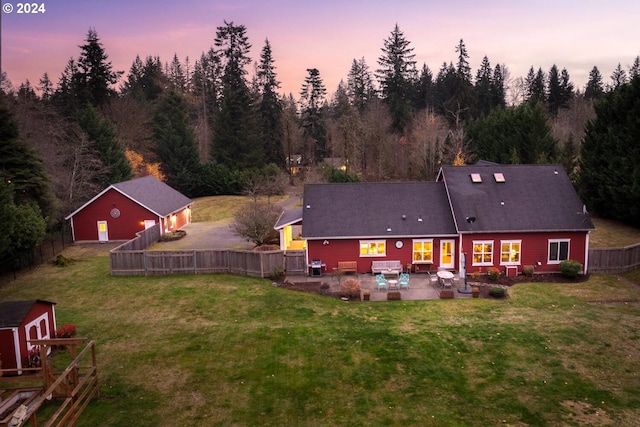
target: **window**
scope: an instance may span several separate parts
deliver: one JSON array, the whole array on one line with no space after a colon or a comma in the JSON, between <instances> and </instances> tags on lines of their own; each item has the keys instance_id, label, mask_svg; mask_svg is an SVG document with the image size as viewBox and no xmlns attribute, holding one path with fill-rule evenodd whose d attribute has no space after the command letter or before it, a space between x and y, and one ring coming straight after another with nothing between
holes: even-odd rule
<instances>
[{"instance_id":1,"label":"window","mask_svg":"<svg viewBox=\"0 0 640 427\"><path fill-rule=\"evenodd\" d=\"M360 240L360 257L373 256L386 256L386 240Z\"/></svg>"},{"instance_id":2,"label":"window","mask_svg":"<svg viewBox=\"0 0 640 427\"><path fill-rule=\"evenodd\" d=\"M569 240L549 240L549 250L548 263L560 263L561 261L569 259Z\"/></svg>"},{"instance_id":3,"label":"window","mask_svg":"<svg viewBox=\"0 0 640 427\"><path fill-rule=\"evenodd\" d=\"M521 241L501 241L501 265L507 265L520 264L521 245Z\"/></svg>"},{"instance_id":4,"label":"window","mask_svg":"<svg viewBox=\"0 0 640 427\"><path fill-rule=\"evenodd\" d=\"M480 266L485 265L493 265L493 241L473 241L473 260L472 264Z\"/></svg>"},{"instance_id":5,"label":"window","mask_svg":"<svg viewBox=\"0 0 640 427\"><path fill-rule=\"evenodd\" d=\"M412 258L414 263L433 263L433 240L413 240L413 254Z\"/></svg>"}]
</instances>

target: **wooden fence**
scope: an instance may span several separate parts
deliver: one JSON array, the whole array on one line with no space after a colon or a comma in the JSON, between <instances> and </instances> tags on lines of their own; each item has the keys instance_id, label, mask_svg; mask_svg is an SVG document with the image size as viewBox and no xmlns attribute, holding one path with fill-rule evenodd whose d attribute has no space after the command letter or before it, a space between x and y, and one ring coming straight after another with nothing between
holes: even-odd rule
<instances>
[{"instance_id":1,"label":"wooden fence","mask_svg":"<svg viewBox=\"0 0 640 427\"><path fill-rule=\"evenodd\" d=\"M620 274L640 267L640 243L622 248L589 249L589 254L588 273L614 274Z\"/></svg>"},{"instance_id":2,"label":"wooden fence","mask_svg":"<svg viewBox=\"0 0 640 427\"><path fill-rule=\"evenodd\" d=\"M302 250L290 250L284 252L285 268L285 272L292 274L307 274L306 252Z\"/></svg>"},{"instance_id":3,"label":"wooden fence","mask_svg":"<svg viewBox=\"0 0 640 427\"><path fill-rule=\"evenodd\" d=\"M182 274L225 273L254 276L263 278L272 276L277 270L284 271L284 251L267 251L259 252L232 250L186 250L164 251L128 250L119 250L113 249L110 254L111 275L159 275Z\"/></svg>"}]
</instances>

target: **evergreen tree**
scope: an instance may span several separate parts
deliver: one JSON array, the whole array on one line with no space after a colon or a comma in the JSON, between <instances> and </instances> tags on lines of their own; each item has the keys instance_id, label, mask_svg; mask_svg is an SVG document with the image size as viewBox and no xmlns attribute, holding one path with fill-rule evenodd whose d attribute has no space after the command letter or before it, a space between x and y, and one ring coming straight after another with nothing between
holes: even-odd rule
<instances>
[{"instance_id":1,"label":"evergreen tree","mask_svg":"<svg viewBox=\"0 0 640 427\"><path fill-rule=\"evenodd\" d=\"M265 157L265 162L275 164L284 170L286 164L283 145L283 132L282 121L283 109L276 90L280 87L280 83L276 79L275 67L270 44L267 38L263 48L257 74L261 89L261 100L259 105L259 109L261 118L261 126L262 140L264 141Z\"/></svg>"},{"instance_id":2,"label":"evergreen tree","mask_svg":"<svg viewBox=\"0 0 640 427\"><path fill-rule=\"evenodd\" d=\"M360 60L353 59L352 65L347 78L347 92L350 101L361 113L366 106L376 95L368 65L366 63L364 57Z\"/></svg>"},{"instance_id":3,"label":"evergreen tree","mask_svg":"<svg viewBox=\"0 0 640 427\"><path fill-rule=\"evenodd\" d=\"M214 129L211 149L212 159L231 169L261 168L264 164L264 149L259 140L258 123L252 97L245 78L246 72L245 68L252 60L247 56L251 46L246 35L246 28L242 25L235 25L225 21L224 26L218 27L214 43L217 49L215 54L220 58L224 72L222 79L222 89L220 109L214 121Z\"/></svg>"},{"instance_id":4,"label":"evergreen tree","mask_svg":"<svg viewBox=\"0 0 640 427\"><path fill-rule=\"evenodd\" d=\"M328 154L327 150L326 129L323 116L323 106L326 90L318 69L307 69L308 74L302 87L300 94L302 126L304 130L303 149L303 164L307 165L313 162L320 163Z\"/></svg>"},{"instance_id":5,"label":"evergreen tree","mask_svg":"<svg viewBox=\"0 0 640 427\"><path fill-rule=\"evenodd\" d=\"M640 75L640 56L636 56L632 65L629 70L629 78L632 79L637 76Z\"/></svg>"},{"instance_id":6,"label":"evergreen tree","mask_svg":"<svg viewBox=\"0 0 640 427\"><path fill-rule=\"evenodd\" d=\"M173 87L178 91L182 93L186 91L187 84L187 80L181 63L178 57L175 53L173 59L169 65L168 74L168 78Z\"/></svg>"},{"instance_id":7,"label":"evergreen tree","mask_svg":"<svg viewBox=\"0 0 640 427\"><path fill-rule=\"evenodd\" d=\"M41 98L46 101L52 98L54 91L53 83L51 81L47 73L45 72L39 82L38 90L42 93Z\"/></svg>"},{"instance_id":8,"label":"evergreen tree","mask_svg":"<svg viewBox=\"0 0 640 427\"><path fill-rule=\"evenodd\" d=\"M452 63L447 64L445 61L441 67L436 77L434 88L435 96L435 109L439 114L443 115L446 113L445 106L456 94L457 82L456 70Z\"/></svg>"},{"instance_id":9,"label":"evergreen tree","mask_svg":"<svg viewBox=\"0 0 640 427\"><path fill-rule=\"evenodd\" d=\"M588 81L586 85L584 94L586 98L591 99L597 99L601 98L604 94L604 86L602 76L600 72L595 65L590 72Z\"/></svg>"},{"instance_id":10,"label":"evergreen tree","mask_svg":"<svg viewBox=\"0 0 640 427\"><path fill-rule=\"evenodd\" d=\"M494 107L493 78L493 72L488 57L485 55L477 72L475 86L478 114L485 115Z\"/></svg>"},{"instance_id":11,"label":"evergreen tree","mask_svg":"<svg viewBox=\"0 0 640 427\"><path fill-rule=\"evenodd\" d=\"M611 76L611 90L615 90L628 81L626 73L622 68L620 63L619 62L616 68L613 72Z\"/></svg>"},{"instance_id":12,"label":"evergreen tree","mask_svg":"<svg viewBox=\"0 0 640 427\"><path fill-rule=\"evenodd\" d=\"M482 117L472 121L465 125L465 135L471 149L479 159L505 164L514 163L528 164L555 161L558 157L558 145L556 140L552 137L551 130L547 122L544 109L540 103L526 103L518 106L504 109L494 109L486 117Z\"/></svg>"},{"instance_id":13,"label":"evergreen tree","mask_svg":"<svg viewBox=\"0 0 640 427\"><path fill-rule=\"evenodd\" d=\"M125 155L125 149L117 138L115 130L110 122L100 115L100 114L92 105L88 104L80 113L78 119L78 123L83 131L86 133L102 164L106 169L105 173L96 175L93 181L101 187L106 187L111 184L131 179L133 175L131 166Z\"/></svg>"},{"instance_id":14,"label":"evergreen tree","mask_svg":"<svg viewBox=\"0 0 640 427\"><path fill-rule=\"evenodd\" d=\"M36 203L42 216L51 218L53 214L53 197L50 187L50 181L42 161L37 153L20 138L18 126L12 114L5 105L5 100L0 97L0 174L5 184L10 184L12 193L12 200L18 205Z\"/></svg>"},{"instance_id":15,"label":"evergreen tree","mask_svg":"<svg viewBox=\"0 0 640 427\"><path fill-rule=\"evenodd\" d=\"M384 40L383 53L378 60L379 68L376 75L380 83L383 100L390 110L393 120L393 130L402 135L412 113L411 102L411 89L417 75L413 51L414 49L409 47L410 43L396 25L389 38Z\"/></svg>"},{"instance_id":16,"label":"evergreen tree","mask_svg":"<svg viewBox=\"0 0 640 427\"><path fill-rule=\"evenodd\" d=\"M132 96L137 100L150 102L156 100L162 92L167 81L162 69L160 58L148 56L143 63L139 56L136 57L130 69L127 80L123 86L122 93L128 96Z\"/></svg>"},{"instance_id":17,"label":"evergreen tree","mask_svg":"<svg viewBox=\"0 0 640 427\"><path fill-rule=\"evenodd\" d=\"M548 109L550 113L553 117L556 117L559 109L562 104L561 85L559 72L557 67L554 63L548 73L547 94L546 98Z\"/></svg>"},{"instance_id":18,"label":"evergreen tree","mask_svg":"<svg viewBox=\"0 0 640 427\"><path fill-rule=\"evenodd\" d=\"M474 99L471 69L468 62L469 56L464 42L461 38L455 50L458 54L458 59L455 70L455 85L453 97L445 101L444 107L447 117L452 124L456 126L461 121L473 116L474 114Z\"/></svg>"},{"instance_id":19,"label":"evergreen tree","mask_svg":"<svg viewBox=\"0 0 640 427\"><path fill-rule=\"evenodd\" d=\"M637 161L640 156L640 87L640 77L636 77L627 84L621 84L618 88L607 94L595 105L596 119L588 123L581 146L580 167L577 184L580 195L594 213L603 217L622 221L636 227L640 226L640 165Z\"/></svg>"},{"instance_id":20,"label":"evergreen tree","mask_svg":"<svg viewBox=\"0 0 640 427\"><path fill-rule=\"evenodd\" d=\"M434 103L434 87L433 74L427 65L423 64L420 74L416 82L414 91L415 95L413 102L413 108L416 110L420 110L433 107Z\"/></svg>"},{"instance_id":21,"label":"evergreen tree","mask_svg":"<svg viewBox=\"0 0 640 427\"><path fill-rule=\"evenodd\" d=\"M494 70L492 81L491 90L493 102L492 103L493 107L504 108L506 105L506 96L505 85L504 68L497 64Z\"/></svg>"},{"instance_id":22,"label":"evergreen tree","mask_svg":"<svg viewBox=\"0 0 640 427\"><path fill-rule=\"evenodd\" d=\"M193 132L189 125L186 105L182 97L174 89L165 94L156 107L153 119L154 134L157 144L155 150L162 164L162 168L168 184L192 198L195 190L200 162Z\"/></svg>"},{"instance_id":23,"label":"evergreen tree","mask_svg":"<svg viewBox=\"0 0 640 427\"><path fill-rule=\"evenodd\" d=\"M532 66L529 71L525 80L525 87L526 93L525 98L527 102L532 102L534 103L539 102L546 103L546 94L545 77L544 73L540 67L536 74Z\"/></svg>"},{"instance_id":24,"label":"evergreen tree","mask_svg":"<svg viewBox=\"0 0 640 427\"><path fill-rule=\"evenodd\" d=\"M122 72L114 72L102 45L95 30L89 29L84 45L80 46L82 51L78 60L78 71L80 74L79 79L81 86L78 95L81 103L89 102L95 106L99 106L105 103L116 92L112 89L112 85L116 84Z\"/></svg>"}]
</instances>

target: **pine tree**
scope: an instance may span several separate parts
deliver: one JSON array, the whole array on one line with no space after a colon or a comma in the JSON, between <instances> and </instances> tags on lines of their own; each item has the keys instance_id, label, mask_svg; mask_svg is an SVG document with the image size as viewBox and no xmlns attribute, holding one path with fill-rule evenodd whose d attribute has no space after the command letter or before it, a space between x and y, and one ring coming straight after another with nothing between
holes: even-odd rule
<instances>
[{"instance_id":1,"label":"pine tree","mask_svg":"<svg viewBox=\"0 0 640 427\"><path fill-rule=\"evenodd\" d=\"M580 152L580 166L577 184L580 195L594 213L600 216L621 221L636 227L640 226L640 166L636 159L640 158L640 104L640 77L636 77L627 84L621 84L618 88L607 94L594 105L597 119L590 121L587 125Z\"/></svg>"},{"instance_id":2,"label":"pine tree","mask_svg":"<svg viewBox=\"0 0 640 427\"><path fill-rule=\"evenodd\" d=\"M546 94L545 77L544 73L540 67L536 73L532 67L531 67L526 77L525 81L526 93L525 98L527 102L546 102Z\"/></svg>"},{"instance_id":3,"label":"pine tree","mask_svg":"<svg viewBox=\"0 0 640 427\"><path fill-rule=\"evenodd\" d=\"M505 85L504 68L497 64L494 70L492 81L491 89L492 97L492 103L493 107L504 108L506 105L506 96Z\"/></svg>"},{"instance_id":4,"label":"pine tree","mask_svg":"<svg viewBox=\"0 0 640 427\"><path fill-rule=\"evenodd\" d=\"M265 153L265 162L275 164L284 170L286 164L283 145L283 134L282 119L283 109L276 90L280 87L280 83L276 79L275 67L270 44L267 38L261 54L261 58L257 74L262 96L259 107L261 122L261 130Z\"/></svg>"},{"instance_id":5,"label":"pine tree","mask_svg":"<svg viewBox=\"0 0 640 427\"><path fill-rule=\"evenodd\" d=\"M133 177L131 166L126 157L125 149L117 138L115 130L110 122L100 115L96 108L89 104L80 112L78 119L78 123L83 131L86 133L101 162L106 168L106 173L98 175L94 177L94 182L101 187L106 187L111 184L131 179Z\"/></svg>"},{"instance_id":6,"label":"pine tree","mask_svg":"<svg viewBox=\"0 0 640 427\"><path fill-rule=\"evenodd\" d=\"M186 92L187 79L183 70L181 62L178 58L177 54L174 53L173 59L169 65L168 79L171 83L175 89L182 93Z\"/></svg>"},{"instance_id":7,"label":"pine tree","mask_svg":"<svg viewBox=\"0 0 640 427\"><path fill-rule=\"evenodd\" d=\"M562 105L563 102L562 97L562 93L560 77L559 72L557 67L554 63L548 73L547 93L546 97L548 109L550 113L553 117L557 116L559 109Z\"/></svg>"},{"instance_id":8,"label":"pine tree","mask_svg":"<svg viewBox=\"0 0 640 427\"><path fill-rule=\"evenodd\" d=\"M327 156L326 135L326 127L324 121L322 109L326 93L326 89L317 68L307 69L308 74L302 87L300 94L302 126L304 130L303 164L320 163Z\"/></svg>"},{"instance_id":9,"label":"pine tree","mask_svg":"<svg viewBox=\"0 0 640 427\"><path fill-rule=\"evenodd\" d=\"M628 81L626 73L622 68L620 63L619 62L616 68L613 72L611 76L611 81L612 81L610 90L615 90Z\"/></svg>"},{"instance_id":10,"label":"pine tree","mask_svg":"<svg viewBox=\"0 0 640 427\"><path fill-rule=\"evenodd\" d=\"M486 115L494 106L493 81L493 72L488 57L485 55L477 72L475 86L478 113L481 115Z\"/></svg>"},{"instance_id":11,"label":"pine tree","mask_svg":"<svg viewBox=\"0 0 640 427\"><path fill-rule=\"evenodd\" d=\"M155 150L162 164L162 169L168 184L187 195L192 196L195 190L200 162L193 132L189 125L186 105L182 97L174 89L165 94L156 107L153 119L154 136L157 143Z\"/></svg>"},{"instance_id":12,"label":"pine tree","mask_svg":"<svg viewBox=\"0 0 640 427\"><path fill-rule=\"evenodd\" d=\"M81 103L89 102L95 106L99 106L105 103L115 92L111 85L115 85L123 72L114 72L102 45L94 28L89 30L84 45L80 46L82 51L78 59L78 68L81 86L78 94Z\"/></svg>"},{"instance_id":13,"label":"pine tree","mask_svg":"<svg viewBox=\"0 0 640 427\"><path fill-rule=\"evenodd\" d=\"M347 92L350 101L361 113L368 103L376 96L369 68L364 58L359 60L353 59L352 65L347 78Z\"/></svg>"},{"instance_id":14,"label":"pine tree","mask_svg":"<svg viewBox=\"0 0 640 427\"><path fill-rule=\"evenodd\" d=\"M236 25L225 21L224 26L218 27L214 43L217 49L215 53L220 59L223 68L221 102L219 111L215 119L211 153L214 160L231 169L261 168L264 164L264 149L259 140L258 122L251 94L247 85L245 68L252 60L247 56L251 46L246 35L246 28L242 25Z\"/></svg>"},{"instance_id":15,"label":"pine tree","mask_svg":"<svg viewBox=\"0 0 640 427\"><path fill-rule=\"evenodd\" d=\"M393 117L393 130L402 135L412 113L411 102L411 89L417 75L413 51L414 49L409 47L410 43L396 25L390 36L385 41L382 49L383 55L379 56L378 63L380 67L375 73L380 83L382 96Z\"/></svg>"},{"instance_id":16,"label":"pine tree","mask_svg":"<svg viewBox=\"0 0 640 427\"><path fill-rule=\"evenodd\" d=\"M633 63L629 69L629 78L632 79L637 76L640 75L640 56L636 56Z\"/></svg>"},{"instance_id":17,"label":"pine tree","mask_svg":"<svg viewBox=\"0 0 640 427\"><path fill-rule=\"evenodd\" d=\"M53 84L50 79L47 72L45 72L39 82L38 90L40 90L41 94L41 98L46 101L50 99L54 93L54 89Z\"/></svg>"},{"instance_id":18,"label":"pine tree","mask_svg":"<svg viewBox=\"0 0 640 427\"><path fill-rule=\"evenodd\" d=\"M602 97L605 93L602 75L595 65L590 72L588 81L586 85L584 94L586 98L591 99L598 99Z\"/></svg>"}]
</instances>

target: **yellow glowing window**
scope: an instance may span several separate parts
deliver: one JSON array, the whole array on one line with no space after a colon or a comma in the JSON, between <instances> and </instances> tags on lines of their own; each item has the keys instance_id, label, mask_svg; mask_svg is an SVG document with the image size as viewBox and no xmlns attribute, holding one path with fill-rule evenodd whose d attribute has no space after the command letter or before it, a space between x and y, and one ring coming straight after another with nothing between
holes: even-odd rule
<instances>
[{"instance_id":1,"label":"yellow glowing window","mask_svg":"<svg viewBox=\"0 0 640 427\"><path fill-rule=\"evenodd\" d=\"M501 264L505 265L508 264L520 264L521 245L521 241L501 241Z\"/></svg>"},{"instance_id":2,"label":"yellow glowing window","mask_svg":"<svg viewBox=\"0 0 640 427\"><path fill-rule=\"evenodd\" d=\"M102 222L100 223L99 224L99 231L101 232L105 232L106 230L106 223Z\"/></svg>"},{"instance_id":3,"label":"yellow glowing window","mask_svg":"<svg viewBox=\"0 0 640 427\"><path fill-rule=\"evenodd\" d=\"M473 241L473 265L493 265L493 241Z\"/></svg>"},{"instance_id":4,"label":"yellow glowing window","mask_svg":"<svg viewBox=\"0 0 640 427\"><path fill-rule=\"evenodd\" d=\"M413 240L413 263L433 263L433 240Z\"/></svg>"},{"instance_id":5,"label":"yellow glowing window","mask_svg":"<svg viewBox=\"0 0 640 427\"><path fill-rule=\"evenodd\" d=\"M386 256L386 240L360 240L360 256L366 257L367 256Z\"/></svg>"}]
</instances>

